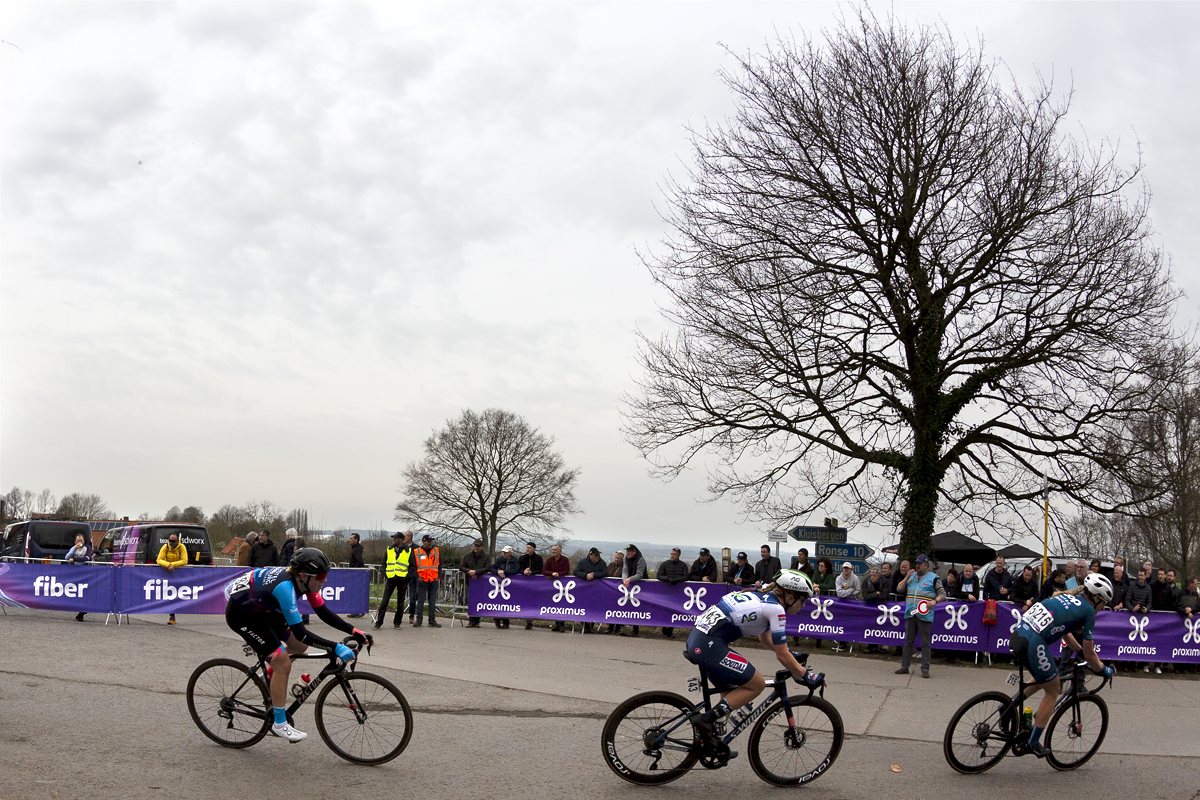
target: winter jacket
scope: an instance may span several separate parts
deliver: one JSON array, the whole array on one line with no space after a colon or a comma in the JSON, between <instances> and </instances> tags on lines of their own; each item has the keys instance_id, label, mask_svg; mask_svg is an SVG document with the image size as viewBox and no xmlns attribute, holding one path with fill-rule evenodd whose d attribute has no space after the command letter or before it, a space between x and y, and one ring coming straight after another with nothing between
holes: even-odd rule
<instances>
[{"instance_id":1,"label":"winter jacket","mask_svg":"<svg viewBox=\"0 0 1200 800\"><path fill-rule=\"evenodd\" d=\"M622 580L627 578L633 581L645 580L648 576L646 562L640 551L635 551L633 558L627 554L622 564L621 575Z\"/></svg>"},{"instance_id":2,"label":"winter jacket","mask_svg":"<svg viewBox=\"0 0 1200 800\"><path fill-rule=\"evenodd\" d=\"M363 546L360 542L350 546L348 564L350 568L360 568L365 567L365 563L363 555Z\"/></svg>"},{"instance_id":3,"label":"winter jacket","mask_svg":"<svg viewBox=\"0 0 1200 800\"><path fill-rule=\"evenodd\" d=\"M1194 615L1200 613L1200 594L1195 591L1189 593L1184 589L1180 590L1176 610L1182 615L1186 616L1189 608Z\"/></svg>"},{"instance_id":4,"label":"winter jacket","mask_svg":"<svg viewBox=\"0 0 1200 800\"><path fill-rule=\"evenodd\" d=\"M1022 606L1029 600L1036 602L1040 599L1039 589L1037 581L1033 580L1026 582L1022 577L1012 582L1009 600L1017 605Z\"/></svg>"},{"instance_id":5,"label":"winter jacket","mask_svg":"<svg viewBox=\"0 0 1200 800\"><path fill-rule=\"evenodd\" d=\"M882 577L873 581L868 577L862 584L862 599L867 602L880 603L887 600L887 593L885 583Z\"/></svg>"},{"instance_id":6,"label":"winter jacket","mask_svg":"<svg viewBox=\"0 0 1200 800\"><path fill-rule=\"evenodd\" d=\"M772 582L782 569L780 559L774 556L769 556L766 558L762 559L755 564L755 576L757 581L763 584Z\"/></svg>"},{"instance_id":7,"label":"winter jacket","mask_svg":"<svg viewBox=\"0 0 1200 800\"><path fill-rule=\"evenodd\" d=\"M597 579L601 579L608 576L608 566L604 560L600 557L594 564L590 559L589 555L579 561L574 570L573 575L582 580L587 580L588 574L594 574L593 580Z\"/></svg>"},{"instance_id":8,"label":"winter jacket","mask_svg":"<svg viewBox=\"0 0 1200 800\"><path fill-rule=\"evenodd\" d=\"M1012 600L1012 576L1007 570L1001 571L993 568L988 574L984 582L984 600ZM1001 588L1009 590L1005 593L1001 593Z\"/></svg>"},{"instance_id":9,"label":"winter jacket","mask_svg":"<svg viewBox=\"0 0 1200 800\"><path fill-rule=\"evenodd\" d=\"M739 567L736 561L731 566L725 575L725 583L732 585L745 587L754 585L755 575L753 567L748 563L743 566ZM741 577L741 583L735 583L735 579Z\"/></svg>"},{"instance_id":10,"label":"winter jacket","mask_svg":"<svg viewBox=\"0 0 1200 800\"><path fill-rule=\"evenodd\" d=\"M688 580L698 582L707 578L709 582L719 582L716 560L710 556L706 565L702 563L699 558L692 564L689 571Z\"/></svg>"},{"instance_id":11,"label":"winter jacket","mask_svg":"<svg viewBox=\"0 0 1200 800\"><path fill-rule=\"evenodd\" d=\"M526 569L529 569L531 575L541 575L544 563L542 557L536 553L530 554L523 554L518 558L519 567L519 571L522 575Z\"/></svg>"},{"instance_id":12,"label":"winter jacket","mask_svg":"<svg viewBox=\"0 0 1200 800\"><path fill-rule=\"evenodd\" d=\"M620 577L624 564L624 560L619 561L614 558L614 560L608 564L608 577Z\"/></svg>"},{"instance_id":13,"label":"winter jacket","mask_svg":"<svg viewBox=\"0 0 1200 800\"><path fill-rule=\"evenodd\" d=\"M804 566L799 566L799 556L792 556L790 563L790 569L797 570L805 573L812 580L816 581L816 567L811 559L806 562Z\"/></svg>"},{"instance_id":14,"label":"winter jacket","mask_svg":"<svg viewBox=\"0 0 1200 800\"><path fill-rule=\"evenodd\" d=\"M1152 589L1149 583L1134 582L1128 589L1125 605L1127 610L1132 610L1139 607L1152 608Z\"/></svg>"},{"instance_id":15,"label":"winter jacket","mask_svg":"<svg viewBox=\"0 0 1200 800\"><path fill-rule=\"evenodd\" d=\"M491 566L491 560L487 552L482 550L477 555L473 549L466 553L460 564L460 571L466 574L473 569L479 575L488 572Z\"/></svg>"},{"instance_id":16,"label":"winter jacket","mask_svg":"<svg viewBox=\"0 0 1200 800\"><path fill-rule=\"evenodd\" d=\"M1051 597L1055 594L1066 590L1065 580L1062 584L1054 583L1052 579L1048 579L1041 585L1040 596L1041 599L1047 599Z\"/></svg>"},{"instance_id":17,"label":"winter jacket","mask_svg":"<svg viewBox=\"0 0 1200 800\"><path fill-rule=\"evenodd\" d=\"M969 596L974 595L976 600L982 599L980 581L978 574L973 574L970 579L964 579L960 574L958 581L949 594L949 599L969 602Z\"/></svg>"},{"instance_id":18,"label":"winter jacket","mask_svg":"<svg viewBox=\"0 0 1200 800\"><path fill-rule=\"evenodd\" d=\"M158 565L165 568L169 566L178 567L186 566L188 562L188 554L185 546L180 542L172 549L168 543L163 545L159 552L157 560Z\"/></svg>"},{"instance_id":19,"label":"winter jacket","mask_svg":"<svg viewBox=\"0 0 1200 800\"><path fill-rule=\"evenodd\" d=\"M268 541L266 545L256 542L251 546L250 562L249 566L253 568L258 568L276 566L279 564L278 557L278 551L273 542Z\"/></svg>"},{"instance_id":20,"label":"winter jacket","mask_svg":"<svg viewBox=\"0 0 1200 800\"><path fill-rule=\"evenodd\" d=\"M1128 599L1128 593L1129 589L1128 584L1123 581L1113 581L1113 596L1107 607L1113 610L1126 610L1125 605Z\"/></svg>"},{"instance_id":21,"label":"winter jacket","mask_svg":"<svg viewBox=\"0 0 1200 800\"><path fill-rule=\"evenodd\" d=\"M676 585L688 580L689 571L688 566L683 560L672 560L668 559L660 563L656 573L657 580L666 582L672 585Z\"/></svg>"},{"instance_id":22,"label":"winter jacket","mask_svg":"<svg viewBox=\"0 0 1200 800\"><path fill-rule=\"evenodd\" d=\"M821 595L836 595L836 576L831 573L821 576L819 575L813 580Z\"/></svg>"},{"instance_id":23,"label":"winter jacket","mask_svg":"<svg viewBox=\"0 0 1200 800\"><path fill-rule=\"evenodd\" d=\"M569 559L565 556L560 556L556 557L552 556L545 560L541 574L546 577L553 577L553 573L557 572L561 578L571 575L571 569Z\"/></svg>"},{"instance_id":24,"label":"winter jacket","mask_svg":"<svg viewBox=\"0 0 1200 800\"><path fill-rule=\"evenodd\" d=\"M501 553L492 564L489 571L493 574L499 574L502 570L507 578L516 575L520 572L519 562L517 558L511 557L505 558Z\"/></svg>"},{"instance_id":25,"label":"winter jacket","mask_svg":"<svg viewBox=\"0 0 1200 800\"><path fill-rule=\"evenodd\" d=\"M295 549L296 541L294 538L286 541L279 553L279 566L285 566L289 565Z\"/></svg>"},{"instance_id":26,"label":"winter jacket","mask_svg":"<svg viewBox=\"0 0 1200 800\"><path fill-rule=\"evenodd\" d=\"M250 565L251 545L248 541L242 541L238 548L236 560L236 566L243 567L247 567Z\"/></svg>"}]
</instances>

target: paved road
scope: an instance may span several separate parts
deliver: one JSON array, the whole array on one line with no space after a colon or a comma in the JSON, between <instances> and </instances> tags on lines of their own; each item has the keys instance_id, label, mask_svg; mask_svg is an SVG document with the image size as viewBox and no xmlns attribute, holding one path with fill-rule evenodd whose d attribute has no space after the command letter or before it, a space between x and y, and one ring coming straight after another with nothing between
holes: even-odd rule
<instances>
[{"instance_id":1,"label":"paved road","mask_svg":"<svg viewBox=\"0 0 1200 800\"><path fill-rule=\"evenodd\" d=\"M603 719L615 703L640 690L663 687L683 693L690 671L680 657L680 641L555 634L545 629L384 629L364 666L401 686L416 710L414 741L399 759L379 769L354 766L335 757L316 736L309 707L301 710L297 724L314 735L297 746L269 738L246 752L219 748L201 735L191 722L183 695L187 679L198 662L216 656L241 657L241 647L219 617L182 617L180 626L166 627L164 617L135 617L129 625L104 627L100 616L79 625L67 614L11 610L0 623L0 798L221 798L258 792L297 797L337 796L442 798L474 791L490 797L557 800L571 794L608 798L682 797L702 789L713 792L776 791L754 777L744 756L718 772L697 771L666 787L645 789L620 782L600 760L599 735ZM1058 773L1034 759L1008 759L984 776L962 776L948 769L939 742L948 717L963 699L986 688L1002 688L1006 670L935 665L932 679L893 675L895 661L818 653L811 662L831 676L827 698L837 705L847 726L847 743L832 770L801 793L827 798L971 796L1048 797L1129 794L1133 780L1139 799L1200 800L1200 743L1195 726L1200 680L1122 677L1105 695L1115 720L1099 755L1076 773ZM765 651L746 650L752 662L773 671L773 657Z\"/></svg>"}]
</instances>

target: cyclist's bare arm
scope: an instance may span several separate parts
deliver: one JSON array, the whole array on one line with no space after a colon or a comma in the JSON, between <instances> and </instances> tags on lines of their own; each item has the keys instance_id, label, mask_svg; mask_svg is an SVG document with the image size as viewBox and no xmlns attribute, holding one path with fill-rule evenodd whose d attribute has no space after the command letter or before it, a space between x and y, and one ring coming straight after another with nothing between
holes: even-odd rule
<instances>
[{"instance_id":1,"label":"cyclist's bare arm","mask_svg":"<svg viewBox=\"0 0 1200 800\"><path fill-rule=\"evenodd\" d=\"M798 680L803 679L807 672L806 668L797 661L788 648L786 643L780 644L773 644L771 640L771 636L769 631L764 631L759 637L763 645L772 649L775 653L779 662L790 671L793 676Z\"/></svg>"}]
</instances>

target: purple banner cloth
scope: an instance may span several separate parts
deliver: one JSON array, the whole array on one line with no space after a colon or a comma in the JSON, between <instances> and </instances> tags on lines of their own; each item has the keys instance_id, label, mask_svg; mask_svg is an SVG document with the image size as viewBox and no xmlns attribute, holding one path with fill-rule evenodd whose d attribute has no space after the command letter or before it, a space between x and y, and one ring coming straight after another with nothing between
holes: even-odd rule
<instances>
[{"instance_id":1,"label":"purple banner cloth","mask_svg":"<svg viewBox=\"0 0 1200 800\"><path fill-rule=\"evenodd\" d=\"M721 599L732 588L722 584L688 583L673 586L654 580L640 581L627 588L617 579L586 581L575 578L554 579L520 576L502 579L488 575L472 580L468 590L469 612L472 616L511 617L691 628L696 615ZM1200 663L1200 617L1188 622L1175 612L1152 612L1145 616L1104 610L1096 617L1095 644L1101 659ZM799 614L788 616L788 635L880 645L904 645L904 602L873 603L823 596L811 598ZM1021 616L1014 605L998 602L997 625L983 625L984 603L949 601L936 606L932 626L932 646L937 649L1008 654L1011 634Z\"/></svg>"},{"instance_id":2,"label":"purple banner cloth","mask_svg":"<svg viewBox=\"0 0 1200 800\"><path fill-rule=\"evenodd\" d=\"M0 563L0 605L79 612L210 614L225 613L224 587L231 580L247 572L246 567L184 567L171 572L157 566L97 566L87 565ZM366 613L369 609L369 570L334 569L321 592L328 607L337 614ZM300 613L312 613L307 600L300 599Z\"/></svg>"},{"instance_id":3,"label":"purple banner cloth","mask_svg":"<svg viewBox=\"0 0 1200 800\"><path fill-rule=\"evenodd\" d=\"M106 613L114 611L114 593L117 569L107 566L29 563L0 563L0 605L11 607L86 612Z\"/></svg>"}]
</instances>

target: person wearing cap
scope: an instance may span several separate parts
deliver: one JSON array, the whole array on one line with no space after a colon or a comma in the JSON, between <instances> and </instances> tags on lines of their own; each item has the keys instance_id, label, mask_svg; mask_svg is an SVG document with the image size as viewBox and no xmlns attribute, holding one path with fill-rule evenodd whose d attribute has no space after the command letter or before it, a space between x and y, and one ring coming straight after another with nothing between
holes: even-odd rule
<instances>
[{"instance_id":1,"label":"person wearing cap","mask_svg":"<svg viewBox=\"0 0 1200 800\"><path fill-rule=\"evenodd\" d=\"M440 549L434 546L433 537L429 534L424 534L421 540L421 546L414 551L417 580L417 602L415 627L421 627L423 623L423 613L428 604L429 627L438 628L442 626L435 619L436 604L440 573Z\"/></svg>"},{"instance_id":2,"label":"person wearing cap","mask_svg":"<svg viewBox=\"0 0 1200 800\"><path fill-rule=\"evenodd\" d=\"M404 534L398 531L392 534L392 544L385 552L385 581L381 601L376 614L374 629L382 628L392 593L395 592L397 605L393 623L394 629L400 629L409 582L411 576L412 556L411 548L404 547Z\"/></svg>"},{"instance_id":3,"label":"person wearing cap","mask_svg":"<svg viewBox=\"0 0 1200 800\"><path fill-rule=\"evenodd\" d=\"M816 576L816 569L813 564L809 559L809 551L805 548L800 548L796 556L792 557L791 561L790 568L804 573L811 579L815 580Z\"/></svg>"},{"instance_id":4,"label":"person wearing cap","mask_svg":"<svg viewBox=\"0 0 1200 800\"><path fill-rule=\"evenodd\" d=\"M739 552L735 561L730 566L724 577L724 582L728 584L740 587L749 587L754 585L755 577L753 567L749 564L746 552Z\"/></svg>"},{"instance_id":5,"label":"person wearing cap","mask_svg":"<svg viewBox=\"0 0 1200 800\"><path fill-rule=\"evenodd\" d=\"M715 559L712 558L710 552L707 548L701 548L699 552L699 557L691 566L689 573L688 580L694 582L718 583L718 578L717 565Z\"/></svg>"},{"instance_id":6,"label":"person wearing cap","mask_svg":"<svg viewBox=\"0 0 1200 800\"><path fill-rule=\"evenodd\" d=\"M527 576L534 576L541 575L543 571L544 563L543 557L536 552L536 544L531 541L526 543L525 549L525 553L519 557L520 574ZM526 620L525 629L530 631L533 626L533 620Z\"/></svg>"},{"instance_id":7,"label":"person wearing cap","mask_svg":"<svg viewBox=\"0 0 1200 800\"><path fill-rule=\"evenodd\" d=\"M586 558L580 559L573 572L574 577L582 581L595 581L600 580L608 576L608 566L603 560L600 552L597 548L591 547ZM584 622L583 629L583 634L589 634L593 632L594 623Z\"/></svg>"},{"instance_id":8,"label":"person wearing cap","mask_svg":"<svg viewBox=\"0 0 1200 800\"><path fill-rule=\"evenodd\" d=\"M469 586L472 581L477 580L489 572L491 560L484 548L484 543L482 539L476 539L473 543L472 550L464 556L460 565L460 570L464 575ZM479 627L481 618L473 615L468 622L468 627Z\"/></svg>"},{"instance_id":9,"label":"person wearing cap","mask_svg":"<svg viewBox=\"0 0 1200 800\"><path fill-rule=\"evenodd\" d=\"M491 573L501 580L520 574L519 562L511 546L505 545L490 568ZM510 618L493 618L495 627L506 629L510 628Z\"/></svg>"},{"instance_id":10,"label":"person wearing cap","mask_svg":"<svg viewBox=\"0 0 1200 800\"><path fill-rule=\"evenodd\" d=\"M553 544L551 550L551 556L544 561L542 576L551 579L559 579L570 575L570 566L569 559L562 555L562 548L560 544ZM552 625L552 631L562 633L565 629L565 623L561 620L555 620Z\"/></svg>"},{"instance_id":11,"label":"person wearing cap","mask_svg":"<svg viewBox=\"0 0 1200 800\"><path fill-rule=\"evenodd\" d=\"M757 589L769 583L773 582L774 578L782 569L780 559L771 554L771 549L769 545L763 545L760 549L761 558L755 565L755 585Z\"/></svg>"},{"instance_id":12,"label":"person wearing cap","mask_svg":"<svg viewBox=\"0 0 1200 800\"><path fill-rule=\"evenodd\" d=\"M935 606L946 599L942 582L936 573L932 572L928 557L923 553L916 557L916 570L911 570L897 583L897 591L906 594L905 617L906 621L905 642L903 647L901 667L896 670L896 674L908 674L916 638L919 633L922 643L922 661L921 676L928 679L932 649L932 624Z\"/></svg>"},{"instance_id":13,"label":"person wearing cap","mask_svg":"<svg viewBox=\"0 0 1200 800\"><path fill-rule=\"evenodd\" d=\"M626 548L621 574L622 584L627 588L639 581L647 579L648 575L645 558L637 547L631 543ZM632 625L632 636L639 637L640 626ZM619 635L624 635L619 625L617 631Z\"/></svg>"},{"instance_id":14,"label":"person wearing cap","mask_svg":"<svg viewBox=\"0 0 1200 800\"><path fill-rule=\"evenodd\" d=\"M853 568L851 562L843 562L841 569L841 573L835 578L835 591L838 597L847 598L853 598L857 597L861 589L861 579L853 572Z\"/></svg>"},{"instance_id":15,"label":"person wearing cap","mask_svg":"<svg viewBox=\"0 0 1200 800\"><path fill-rule=\"evenodd\" d=\"M681 553L680 548L676 547L671 550L670 557L659 564L656 574L656 579L673 586L688 580L688 565L680 559ZM662 635L666 638L673 638L674 627L662 627Z\"/></svg>"}]
</instances>

